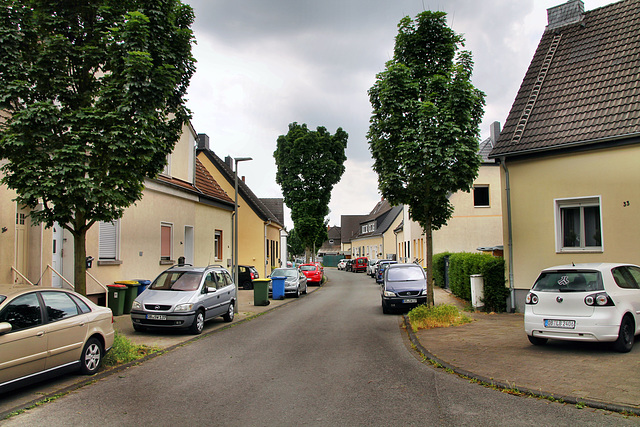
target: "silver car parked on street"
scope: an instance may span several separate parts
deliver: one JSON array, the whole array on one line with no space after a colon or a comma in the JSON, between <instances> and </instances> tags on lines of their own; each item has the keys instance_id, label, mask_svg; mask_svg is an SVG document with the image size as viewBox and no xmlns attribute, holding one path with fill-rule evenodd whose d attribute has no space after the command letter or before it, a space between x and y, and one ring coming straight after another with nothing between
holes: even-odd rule
<instances>
[{"instance_id":1,"label":"silver car parked on street","mask_svg":"<svg viewBox=\"0 0 640 427\"><path fill-rule=\"evenodd\" d=\"M221 316L227 322L233 321L234 315L234 307L237 301L236 288L228 271L220 265L214 265L206 267L196 267L180 265L169 269L160 274L147 289L134 300L131 312L132 325L136 331L142 331L148 328L188 328L191 333L200 335L206 321Z\"/></svg>"}]
</instances>

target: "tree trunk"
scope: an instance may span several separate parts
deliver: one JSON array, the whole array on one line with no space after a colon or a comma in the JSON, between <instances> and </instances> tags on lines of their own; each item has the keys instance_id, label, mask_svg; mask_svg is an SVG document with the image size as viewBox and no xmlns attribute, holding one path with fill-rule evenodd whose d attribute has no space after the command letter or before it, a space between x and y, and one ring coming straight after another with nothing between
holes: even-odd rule
<instances>
[{"instance_id":1,"label":"tree trunk","mask_svg":"<svg viewBox=\"0 0 640 427\"><path fill-rule=\"evenodd\" d=\"M74 239L74 279L75 291L83 295L87 296L86 285L86 230L82 229L82 231L73 233Z\"/></svg>"},{"instance_id":2,"label":"tree trunk","mask_svg":"<svg viewBox=\"0 0 640 427\"><path fill-rule=\"evenodd\" d=\"M432 236L431 221L429 218L428 222L428 226L425 231L426 237L426 258L427 266L426 270L427 276L427 303L428 307L434 307L434 296L433 265L432 261L433 255L433 247Z\"/></svg>"}]
</instances>

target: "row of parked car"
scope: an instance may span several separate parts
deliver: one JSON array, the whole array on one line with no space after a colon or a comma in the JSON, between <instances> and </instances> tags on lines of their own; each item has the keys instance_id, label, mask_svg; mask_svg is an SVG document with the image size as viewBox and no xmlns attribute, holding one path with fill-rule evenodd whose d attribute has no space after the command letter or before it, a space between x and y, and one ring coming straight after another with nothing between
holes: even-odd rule
<instances>
[{"instance_id":1,"label":"row of parked car","mask_svg":"<svg viewBox=\"0 0 640 427\"><path fill-rule=\"evenodd\" d=\"M33 382L74 370L91 375L97 371L105 354L111 349L114 341L113 313L111 309L99 306L76 292L57 288L23 285L0 285L0 393ZM133 302L130 314L135 331L150 329L184 329L194 334L201 334L206 321L221 317L227 322L233 322L237 300L236 287L228 270L219 264L196 268L190 265L176 265L162 272ZM285 277L285 293L296 297L307 292L307 284L321 284L323 280L323 267L314 263L292 268L277 268L271 275ZM245 289L253 289L252 282L260 277L254 266L240 266L238 282Z\"/></svg>"},{"instance_id":2,"label":"row of parked car","mask_svg":"<svg viewBox=\"0 0 640 427\"><path fill-rule=\"evenodd\" d=\"M364 256L353 259L344 259L339 262L338 269L346 271L357 272L362 271L375 279L380 286L382 311L386 314L399 311L406 312L412 308L427 302L426 277L424 269L416 264L406 264L386 259L379 260L375 259L370 260Z\"/></svg>"},{"instance_id":3,"label":"row of parked car","mask_svg":"<svg viewBox=\"0 0 640 427\"><path fill-rule=\"evenodd\" d=\"M529 341L535 345L544 345L550 340L597 342L609 342L616 352L630 352L636 336L640 334L640 266L621 263L590 263L557 266L543 269L526 297L524 319L524 328ZM414 264L400 264L392 260L367 260L367 271L381 286L382 309L384 313L399 309L405 310L426 302L426 274L422 268Z\"/></svg>"}]
</instances>

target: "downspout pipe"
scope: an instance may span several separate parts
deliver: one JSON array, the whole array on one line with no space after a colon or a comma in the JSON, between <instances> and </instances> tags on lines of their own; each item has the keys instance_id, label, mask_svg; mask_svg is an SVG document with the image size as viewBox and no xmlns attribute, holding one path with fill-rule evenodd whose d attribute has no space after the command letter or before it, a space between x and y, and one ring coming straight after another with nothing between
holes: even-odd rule
<instances>
[{"instance_id":1,"label":"downspout pipe","mask_svg":"<svg viewBox=\"0 0 640 427\"><path fill-rule=\"evenodd\" d=\"M514 313L516 308L515 301L515 289L514 285L513 262L512 215L510 191L510 177L508 168L506 164L506 157L501 155L500 162L505 174L505 185L507 209L508 243L509 263L508 261L509 277L510 303L510 311Z\"/></svg>"}]
</instances>

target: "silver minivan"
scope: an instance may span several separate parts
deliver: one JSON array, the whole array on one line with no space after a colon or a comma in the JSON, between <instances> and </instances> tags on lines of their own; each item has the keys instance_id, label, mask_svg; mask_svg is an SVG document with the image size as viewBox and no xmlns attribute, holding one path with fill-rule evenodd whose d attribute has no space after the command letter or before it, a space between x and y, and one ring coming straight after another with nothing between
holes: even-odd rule
<instances>
[{"instance_id":1,"label":"silver minivan","mask_svg":"<svg viewBox=\"0 0 640 427\"><path fill-rule=\"evenodd\" d=\"M142 331L148 328L187 328L192 334L201 334L206 321L221 316L228 322L234 321L234 307L237 301L236 288L228 271L220 265L213 265L206 267L196 267L180 265L168 269L162 273L134 300L131 312L132 325L136 331Z\"/></svg>"}]
</instances>

